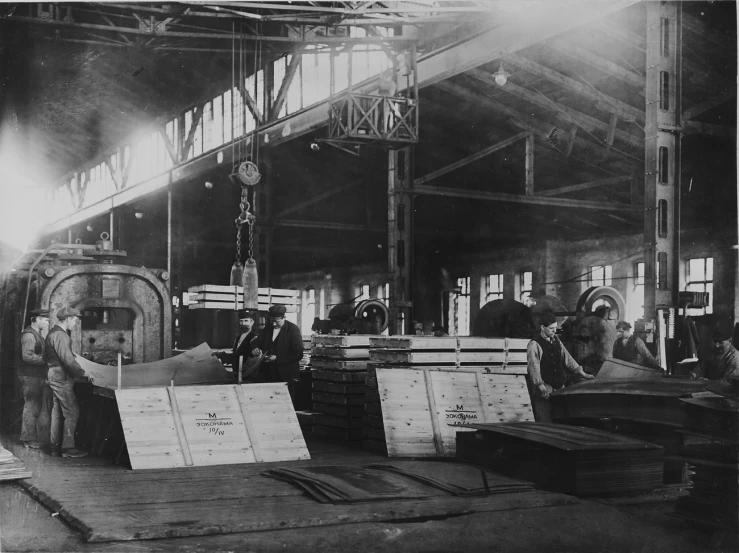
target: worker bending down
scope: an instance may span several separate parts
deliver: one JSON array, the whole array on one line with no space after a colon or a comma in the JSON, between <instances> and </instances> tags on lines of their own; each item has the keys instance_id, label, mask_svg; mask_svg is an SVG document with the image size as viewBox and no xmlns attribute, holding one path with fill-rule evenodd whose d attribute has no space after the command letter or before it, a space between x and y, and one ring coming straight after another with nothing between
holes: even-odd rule
<instances>
[{"instance_id":1,"label":"worker bending down","mask_svg":"<svg viewBox=\"0 0 739 553\"><path fill-rule=\"evenodd\" d=\"M568 372L582 379L589 380L595 378L587 373L572 357L556 336L557 321L554 315L550 313L544 313L540 319L540 333L530 341L527 347L527 370L530 382L532 404L535 420L539 422L552 422L550 395L553 391L560 389L565 385Z\"/></svg>"},{"instance_id":2,"label":"worker bending down","mask_svg":"<svg viewBox=\"0 0 739 553\"><path fill-rule=\"evenodd\" d=\"M659 361L653 357L642 340L633 334L631 323L624 321L619 321L616 326L617 338L613 345L612 356L614 358L632 363L657 369L661 369Z\"/></svg>"}]
</instances>

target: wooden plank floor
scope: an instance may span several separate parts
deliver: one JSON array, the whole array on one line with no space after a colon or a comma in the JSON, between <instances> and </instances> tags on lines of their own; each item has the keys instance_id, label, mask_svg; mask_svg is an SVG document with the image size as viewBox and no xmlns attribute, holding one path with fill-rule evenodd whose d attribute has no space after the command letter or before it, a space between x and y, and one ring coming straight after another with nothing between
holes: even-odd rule
<instances>
[{"instance_id":1,"label":"wooden plank floor","mask_svg":"<svg viewBox=\"0 0 739 553\"><path fill-rule=\"evenodd\" d=\"M54 458L37 451L28 451L18 444L10 444L8 449L24 461L34 476L20 484L40 502L60 515L90 542L100 542L210 535L371 522L400 521L478 512L486 512L572 504L578 501L568 496L539 491L468 498L457 498L441 492L423 500L396 500L347 505L319 504L288 484L260 475L268 468L297 466L340 465L366 465L387 460L383 456L313 440L309 444L313 459L304 461L138 471L110 465L97 458L71 459Z\"/></svg>"}]
</instances>

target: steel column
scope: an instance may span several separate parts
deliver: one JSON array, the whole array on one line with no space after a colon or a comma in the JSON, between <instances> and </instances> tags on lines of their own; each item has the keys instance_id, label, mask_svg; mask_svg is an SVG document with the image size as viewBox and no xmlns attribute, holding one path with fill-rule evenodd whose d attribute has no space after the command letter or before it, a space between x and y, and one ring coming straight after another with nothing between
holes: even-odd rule
<instances>
[{"instance_id":1,"label":"steel column","mask_svg":"<svg viewBox=\"0 0 739 553\"><path fill-rule=\"evenodd\" d=\"M647 22L645 158L645 320L655 320L658 308L677 307L679 286L679 215L681 156L681 70L682 60L681 7L680 2L646 2Z\"/></svg>"},{"instance_id":2,"label":"steel column","mask_svg":"<svg viewBox=\"0 0 739 553\"><path fill-rule=\"evenodd\" d=\"M412 190L413 177L412 146L397 150L391 150L388 155L388 270L390 287L390 315L389 330L390 334L413 333L412 319L413 308L412 299L413 251L413 216L414 206Z\"/></svg>"}]
</instances>

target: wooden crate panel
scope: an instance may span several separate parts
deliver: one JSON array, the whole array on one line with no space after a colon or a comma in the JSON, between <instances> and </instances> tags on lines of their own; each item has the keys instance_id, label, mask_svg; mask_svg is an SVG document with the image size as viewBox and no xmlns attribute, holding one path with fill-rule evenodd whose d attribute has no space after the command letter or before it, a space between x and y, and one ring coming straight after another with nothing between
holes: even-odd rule
<instances>
[{"instance_id":1,"label":"wooden crate panel","mask_svg":"<svg viewBox=\"0 0 739 553\"><path fill-rule=\"evenodd\" d=\"M188 293L208 292L221 293L233 293L234 289L234 286L228 285L220 285L204 284L188 288ZM258 296L285 297L292 297L297 298L299 294L297 290L270 288L264 288L260 287L258 290ZM243 296L243 288L240 286L236 286L237 292Z\"/></svg>"},{"instance_id":2,"label":"wooden crate panel","mask_svg":"<svg viewBox=\"0 0 739 553\"><path fill-rule=\"evenodd\" d=\"M475 350L486 351L490 350L511 351L519 350L525 352L529 339L462 337L449 336L445 337L419 336L375 336L370 338L370 348L376 348L391 349L453 351L458 350L462 351Z\"/></svg>"},{"instance_id":3,"label":"wooden crate panel","mask_svg":"<svg viewBox=\"0 0 739 553\"><path fill-rule=\"evenodd\" d=\"M312 340L314 345L327 346L358 347L369 348L371 335L366 335L356 334L354 335L314 335Z\"/></svg>"},{"instance_id":4,"label":"wooden crate panel","mask_svg":"<svg viewBox=\"0 0 739 553\"><path fill-rule=\"evenodd\" d=\"M312 355L326 357L336 359L368 359L369 354L367 348L352 348L334 347L330 346L326 347L320 346L314 346L312 350Z\"/></svg>"},{"instance_id":5,"label":"wooden crate panel","mask_svg":"<svg viewBox=\"0 0 739 553\"><path fill-rule=\"evenodd\" d=\"M311 358L311 365L313 369L321 369L347 371L367 371L367 360L343 360L337 359L317 358L313 355Z\"/></svg>"},{"instance_id":6,"label":"wooden crate panel","mask_svg":"<svg viewBox=\"0 0 739 553\"><path fill-rule=\"evenodd\" d=\"M133 389L115 391L128 451L133 469L215 465L305 459L309 456L286 386L280 384L256 384Z\"/></svg>"},{"instance_id":7,"label":"wooden crate panel","mask_svg":"<svg viewBox=\"0 0 739 553\"><path fill-rule=\"evenodd\" d=\"M199 309L211 309L234 310L234 302L222 302L206 301L202 302L190 303L187 307L194 310ZM272 304L273 303L258 303L258 311L267 311ZM296 305L285 305L286 311L288 313L296 313L298 309Z\"/></svg>"},{"instance_id":8,"label":"wooden crate panel","mask_svg":"<svg viewBox=\"0 0 739 553\"><path fill-rule=\"evenodd\" d=\"M456 432L469 431L464 425L477 422L498 422L533 421L533 415L524 375L506 375L451 371L430 371L423 369L377 369L376 371L388 452L390 456L453 456L456 448Z\"/></svg>"},{"instance_id":9,"label":"wooden crate panel","mask_svg":"<svg viewBox=\"0 0 739 553\"><path fill-rule=\"evenodd\" d=\"M456 352L401 350L369 349L369 361L396 364L405 364L409 365L422 364L446 364L450 365L461 364L482 364L501 365L509 363L526 363L526 352L486 351L467 351Z\"/></svg>"},{"instance_id":10,"label":"wooden crate panel","mask_svg":"<svg viewBox=\"0 0 739 553\"><path fill-rule=\"evenodd\" d=\"M527 374L527 366L525 362L520 364L516 363L495 365L491 364L461 365L436 365L432 364L428 365L417 366L406 364L393 364L384 362L372 361L367 362L367 378L366 383L370 383L375 378L375 372L377 368L393 369L404 368L408 369L419 368L425 370L455 372L476 372L490 374L518 374L523 375Z\"/></svg>"},{"instance_id":11,"label":"wooden crate panel","mask_svg":"<svg viewBox=\"0 0 739 553\"><path fill-rule=\"evenodd\" d=\"M238 294L235 301L233 292L229 293L201 292L189 293L189 299L190 303L201 302L226 302L232 305L236 300L239 304L243 303L243 294ZM296 305L296 298L290 297L268 296L258 295L258 303L263 304L271 304Z\"/></svg>"}]
</instances>

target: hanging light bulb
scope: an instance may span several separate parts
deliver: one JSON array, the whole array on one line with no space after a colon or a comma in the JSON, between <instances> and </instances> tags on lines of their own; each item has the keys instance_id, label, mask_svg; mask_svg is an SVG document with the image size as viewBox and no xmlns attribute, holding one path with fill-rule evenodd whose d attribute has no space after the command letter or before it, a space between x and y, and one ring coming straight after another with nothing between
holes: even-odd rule
<instances>
[{"instance_id":1,"label":"hanging light bulb","mask_svg":"<svg viewBox=\"0 0 739 553\"><path fill-rule=\"evenodd\" d=\"M495 82L500 86L504 86L507 82L507 81L510 76L510 74L504 70L502 62L501 61L498 70L493 75Z\"/></svg>"}]
</instances>

